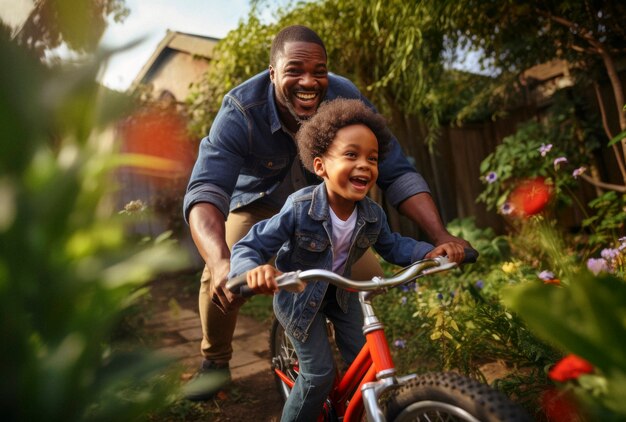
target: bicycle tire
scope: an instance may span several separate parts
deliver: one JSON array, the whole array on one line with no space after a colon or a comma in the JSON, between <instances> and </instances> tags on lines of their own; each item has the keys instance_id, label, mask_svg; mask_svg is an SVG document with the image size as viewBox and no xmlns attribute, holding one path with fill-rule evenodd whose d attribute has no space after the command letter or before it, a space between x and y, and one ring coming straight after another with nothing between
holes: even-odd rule
<instances>
[{"instance_id":1,"label":"bicycle tire","mask_svg":"<svg viewBox=\"0 0 626 422\"><path fill-rule=\"evenodd\" d=\"M278 368L289 378L295 382L297 375L297 358L296 353L289 339L286 335L284 329L275 317L271 325L269 342L270 356L270 361L276 386L284 402L287 398L291 389L275 372L273 368Z\"/></svg>"},{"instance_id":2,"label":"bicycle tire","mask_svg":"<svg viewBox=\"0 0 626 422\"><path fill-rule=\"evenodd\" d=\"M518 405L514 403L503 394L484 384L451 372L440 372L420 375L389 395L382 404L382 408L387 420L399 422L410 421L442 421L491 422L521 422L532 421L527 413Z\"/></svg>"}]
</instances>

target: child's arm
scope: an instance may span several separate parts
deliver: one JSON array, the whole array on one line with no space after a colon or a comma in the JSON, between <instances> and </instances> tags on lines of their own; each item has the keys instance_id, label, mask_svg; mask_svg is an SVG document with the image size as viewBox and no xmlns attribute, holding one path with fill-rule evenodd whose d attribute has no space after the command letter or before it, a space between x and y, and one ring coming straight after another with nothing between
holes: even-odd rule
<instances>
[{"instance_id":1,"label":"child's arm","mask_svg":"<svg viewBox=\"0 0 626 422\"><path fill-rule=\"evenodd\" d=\"M258 293L271 295L277 291L278 289L275 277L281 274L274 266L265 264L267 265L261 265L249 271L248 272L246 278L248 286L253 290Z\"/></svg>"},{"instance_id":2,"label":"child's arm","mask_svg":"<svg viewBox=\"0 0 626 422\"><path fill-rule=\"evenodd\" d=\"M294 220L291 210L292 198L288 198L283 208L280 212L269 219L258 222L250 229L248 233L233 246L231 254L231 265L229 278L235 277L248 271L254 271L261 267L265 267L267 262L276 254L284 242L288 240L294 231ZM268 290L268 286L267 282L259 283L265 286L260 289L259 293L272 293L274 289ZM278 271L274 268L275 276Z\"/></svg>"}]
</instances>

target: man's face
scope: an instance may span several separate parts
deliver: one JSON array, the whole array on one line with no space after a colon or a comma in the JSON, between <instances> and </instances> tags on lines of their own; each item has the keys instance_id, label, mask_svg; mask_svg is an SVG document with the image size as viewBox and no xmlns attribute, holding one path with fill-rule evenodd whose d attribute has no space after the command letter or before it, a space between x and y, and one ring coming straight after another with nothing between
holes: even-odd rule
<instances>
[{"instance_id":1,"label":"man's face","mask_svg":"<svg viewBox=\"0 0 626 422\"><path fill-rule=\"evenodd\" d=\"M270 77L275 86L276 98L282 121L292 130L296 131L300 122L308 119L315 114L320 104L325 97L328 85L327 59L323 48L318 44L306 42L285 42L283 52L276 57L275 67L270 64Z\"/></svg>"}]
</instances>

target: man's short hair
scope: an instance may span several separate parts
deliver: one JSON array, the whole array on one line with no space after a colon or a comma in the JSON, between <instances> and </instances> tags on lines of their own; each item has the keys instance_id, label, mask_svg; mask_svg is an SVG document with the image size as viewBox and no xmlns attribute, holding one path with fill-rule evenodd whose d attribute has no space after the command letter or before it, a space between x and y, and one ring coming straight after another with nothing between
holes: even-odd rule
<instances>
[{"instance_id":1,"label":"man's short hair","mask_svg":"<svg viewBox=\"0 0 626 422\"><path fill-rule=\"evenodd\" d=\"M325 56L326 54L325 45L319 36L311 29L302 25L293 25L284 28L276 35L272 42L270 53L270 65L275 66L276 64L276 60L279 54L283 53L285 43L290 42L305 42L314 43L320 45L324 51Z\"/></svg>"},{"instance_id":2,"label":"man's short hair","mask_svg":"<svg viewBox=\"0 0 626 422\"><path fill-rule=\"evenodd\" d=\"M358 124L362 124L368 127L374 134L378 142L378 149L379 161L383 160L392 140L392 135L386 124L384 117L377 113L360 100L339 98L321 104L316 114L302 124L296 135L296 139L300 158L305 168L312 172L314 158L323 156L330 147L338 131L347 126Z\"/></svg>"}]
</instances>

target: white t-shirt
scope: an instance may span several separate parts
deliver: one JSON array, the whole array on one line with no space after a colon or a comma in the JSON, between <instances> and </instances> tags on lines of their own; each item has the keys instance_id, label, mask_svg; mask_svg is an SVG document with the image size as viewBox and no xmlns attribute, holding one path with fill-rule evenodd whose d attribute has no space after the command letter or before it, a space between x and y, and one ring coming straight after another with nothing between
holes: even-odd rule
<instances>
[{"instance_id":1,"label":"white t-shirt","mask_svg":"<svg viewBox=\"0 0 626 422\"><path fill-rule=\"evenodd\" d=\"M333 260L332 271L342 275L349 251L351 237L355 227L357 218L357 208L356 205L350 217L346 220L342 220L335 214L329 205L329 209L332 226Z\"/></svg>"}]
</instances>

